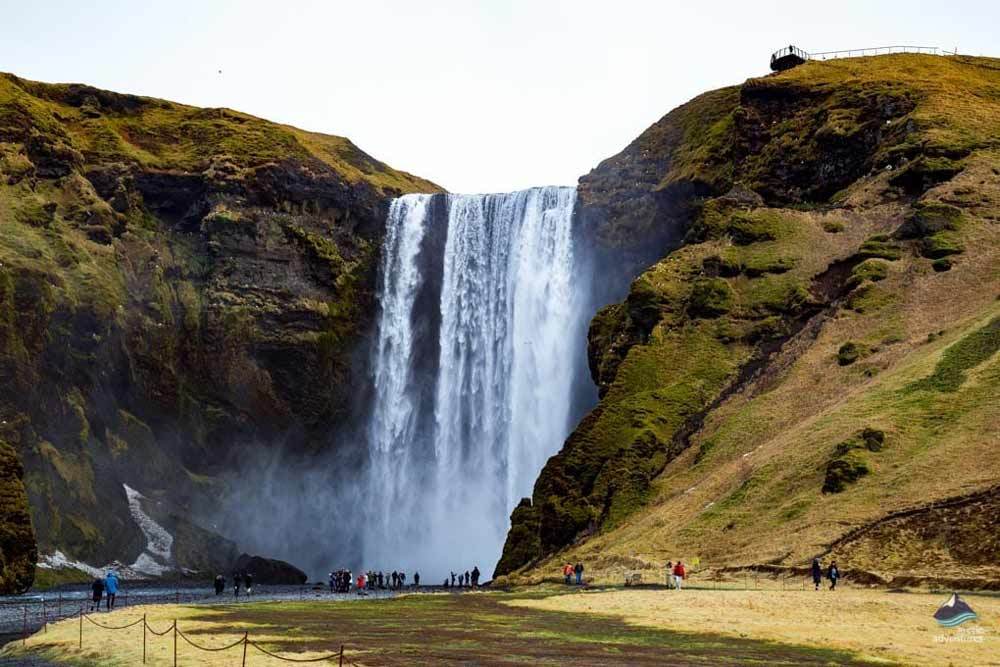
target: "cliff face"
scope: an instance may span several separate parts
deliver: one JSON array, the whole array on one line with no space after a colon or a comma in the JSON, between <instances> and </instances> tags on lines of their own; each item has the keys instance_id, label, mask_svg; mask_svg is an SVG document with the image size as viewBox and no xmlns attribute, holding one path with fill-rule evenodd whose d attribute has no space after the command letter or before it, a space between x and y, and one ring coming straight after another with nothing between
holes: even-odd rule
<instances>
[{"instance_id":1,"label":"cliff face","mask_svg":"<svg viewBox=\"0 0 1000 667\"><path fill-rule=\"evenodd\" d=\"M544 468L529 499L517 508L497 574L545 572L554 559L587 560L593 573L627 562L636 569L682 557L720 566L753 563L800 565L852 528L876 521L888 511L921 505L995 484L1000 468L982 461L999 443L996 407L986 397L997 390L996 315L1000 173L996 167L1000 124L1000 62L986 59L894 56L806 64L789 71L703 95L673 111L579 182L579 221L609 253L626 257L624 273L638 274L625 300L602 309L590 324L590 367L602 399Z\"/></svg>"},{"instance_id":2,"label":"cliff face","mask_svg":"<svg viewBox=\"0 0 1000 667\"><path fill-rule=\"evenodd\" d=\"M439 190L434 184L394 170L364 154L346 139L304 132L224 109L201 109L80 86L39 84L0 74L0 386L0 437L20 455L40 550L100 565L114 559L130 564L145 549L146 539L133 517L123 483L139 491L146 511L172 520L181 536L201 533L183 517L192 500L217 494L215 477L238 459L241 445L278 437L304 453L327 446L326 434L350 413L352 392L362 385L350 353L371 325L376 257L388 199L403 192ZM169 567L205 567L204 556L190 545L176 544Z\"/></svg>"},{"instance_id":3,"label":"cliff face","mask_svg":"<svg viewBox=\"0 0 1000 667\"><path fill-rule=\"evenodd\" d=\"M37 552L25 488L22 481L23 470L16 451L5 443L0 442L0 591L7 593L21 593L30 587L34 578L34 570L37 557Z\"/></svg>"}]
</instances>

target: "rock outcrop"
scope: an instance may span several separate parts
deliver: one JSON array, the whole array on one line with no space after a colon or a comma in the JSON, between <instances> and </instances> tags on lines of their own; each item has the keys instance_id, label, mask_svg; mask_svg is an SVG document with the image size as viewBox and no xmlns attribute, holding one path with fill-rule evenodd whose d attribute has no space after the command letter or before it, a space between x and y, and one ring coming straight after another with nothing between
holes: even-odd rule
<instances>
[{"instance_id":1,"label":"rock outcrop","mask_svg":"<svg viewBox=\"0 0 1000 667\"><path fill-rule=\"evenodd\" d=\"M244 553L233 564L232 571L242 574L247 573L252 575L255 583L271 585L301 585L307 583L307 575L296 567L284 561L249 555Z\"/></svg>"},{"instance_id":2,"label":"rock outcrop","mask_svg":"<svg viewBox=\"0 0 1000 667\"><path fill-rule=\"evenodd\" d=\"M997 444L996 433L975 430L990 411L981 388L997 384L991 337L972 333L995 308L996 221L1000 218L995 134L1000 127L1000 104L987 92L996 88L1000 66L988 59L894 56L806 64L798 68L700 96L666 115L625 149L580 180L577 214L582 225L611 257L625 258L607 265L632 281L625 299L601 309L590 325L589 364L602 399L542 470L532 494L517 507L497 575L549 567L548 557L589 562L593 568L646 551L654 561L692 555L723 564L744 562L801 564L839 534L827 514L868 522L891 504L926 502L927 472L917 463L934 441L939 457L958 450L981 457ZM967 395L966 402L938 402L936 381L919 381L905 395L878 385L930 353L924 344L952 325L976 340L978 355L955 354L980 371L948 386ZM996 480L1000 469L963 468L957 459L948 478L933 482L934 494L947 495ZM857 464L836 448L868 425L885 432L892 445ZM842 459L851 483L834 485L840 493L822 493L831 461ZM914 414L964 426L945 435L913 428ZM974 118L962 111L966 102L980 109ZM866 408L847 399L873 396Z\"/></svg>"},{"instance_id":3,"label":"rock outcrop","mask_svg":"<svg viewBox=\"0 0 1000 667\"><path fill-rule=\"evenodd\" d=\"M14 449L0 440L0 594L22 593L30 587L34 579L34 572L38 554L28 504L28 500L22 480L23 469Z\"/></svg>"},{"instance_id":4,"label":"rock outcrop","mask_svg":"<svg viewBox=\"0 0 1000 667\"><path fill-rule=\"evenodd\" d=\"M76 85L48 85L0 74L0 386L0 436L20 455L40 550L97 565L117 560L130 564L145 548L145 538L129 514L123 483L155 501L168 503L180 524L174 547L195 563L197 546L182 543L199 532L189 513L198 500L218 499L218 474L237 465L248 442L280 442L302 454L328 447L328 433L347 418L364 385L351 351L371 328L376 258L387 200L402 192L438 190L437 186L377 162L344 138L309 133L225 109L201 109Z\"/></svg>"}]
</instances>

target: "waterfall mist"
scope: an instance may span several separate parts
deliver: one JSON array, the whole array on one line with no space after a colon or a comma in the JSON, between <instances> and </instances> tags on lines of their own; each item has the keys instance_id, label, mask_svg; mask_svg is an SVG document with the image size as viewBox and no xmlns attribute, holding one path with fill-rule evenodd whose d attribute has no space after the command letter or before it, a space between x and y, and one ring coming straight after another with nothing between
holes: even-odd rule
<instances>
[{"instance_id":1,"label":"waterfall mist","mask_svg":"<svg viewBox=\"0 0 1000 667\"><path fill-rule=\"evenodd\" d=\"M290 561L318 579L337 567L421 573L424 583L440 583L450 570L465 572L477 564L487 580L500 556L511 512L521 497L531 495L533 483L547 459L559 450L574 424L597 400L587 369L585 332L592 312L591 259L573 231L574 188L545 187L506 194L472 195L406 195L393 201L387 218L379 279L377 328L368 359L371 388L357 397L370 403L358 410L358 422L336 430L326 451L295 455L281 443L246 443L226 480L226 500L201 511L204 524L235 539L245 551Z\"/></svg>"},{"instance_id":2,"label":"waterfall mist","mask_svg":"<svg viewBox=\"0 0 1000 667\"><path fill-rule=\"evenodd\" d=\"M576 189L549 187L504 194L476 195L406 195L393 202L388 216L379 291L380 309L377 338L372 355L374 398L368 430L369 459L365 490L369 515L363 541L365 567L418 570L429 583L439 580L450 570L466 570L477 564L487 577L498 560L509 523L509 514L521 497L530 495L535 478L549 456L557 452L581 412L594 400L586 389L585 331L589 314L590 275L574 245L572 225Z\"/></svg>"}]
</instances>

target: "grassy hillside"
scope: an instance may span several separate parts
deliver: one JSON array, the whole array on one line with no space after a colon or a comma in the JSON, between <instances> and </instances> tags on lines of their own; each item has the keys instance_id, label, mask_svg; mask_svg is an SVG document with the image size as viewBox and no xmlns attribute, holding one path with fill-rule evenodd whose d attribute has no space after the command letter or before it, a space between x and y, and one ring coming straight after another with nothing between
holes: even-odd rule
<instances>
[{"instance_id":1,"label":"grassy hillside","mask_svg":"<svg viewBox=\"0 0 1000 667\"><path fill-rule=\"evenodd\" d=\"M196 544L182 544L185 535L205 535L188 522L194 501L218 496L217 475L239 464L238 453L254 441L281 441L294 451L309 452L328 447L328 431L346 418L361 384L351 352L371 326L377 250L389 198L404 192L440 190L436 185L391 168L362 152L345 138L301 131L226 109L204 109L75 85L41 84L0 73L0 385L0 441L12 445L23 462L33 521L41 550L101 565L115 559L131 564L146 543L130 515L122 484L138 489L178 536L172 566L203 567ZM211 557L223 562L235 547L213 544Z\"/></svg>"},{"instance_id":2,"label":"grassy hillside","mask_svg":"<svg viewBox=\"0 0 1000 667\"><path fill-rule=\"evenodd\" d=\"M644 239L657 238L667 254L633 282L625 302L602 309L590 327L591 368L602 398L540 475L532 498L516 509L499 573L546 575L565 560L588 562L593 572L618 578L623 568L651 569L678 557L709 567L756 565L802 567L815 555L834 555L851 568L884 576L908 575L997 580L1000 543L974 529L956 530L947 523L996 505L992 494L998 483L1000 349L1000 60L900 55L819 62L701 96L671 113L581 181L581 218L599 241L642 258ZM981 491L972 505L956 498ZM906 516L873 525L897 510Z\"/></svg>"}]
</instances>

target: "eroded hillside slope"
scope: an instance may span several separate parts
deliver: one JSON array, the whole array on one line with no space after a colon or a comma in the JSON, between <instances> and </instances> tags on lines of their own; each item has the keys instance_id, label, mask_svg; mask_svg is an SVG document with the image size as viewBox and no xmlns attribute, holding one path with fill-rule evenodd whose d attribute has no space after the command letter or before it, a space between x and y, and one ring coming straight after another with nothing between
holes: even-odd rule
<instances>
[{"instance_id":1,"label":"eroded hillside slope","mask_svg":"<svg viewBox=\"0 0 1000 667\"><path fill-rule=\"evenodd\" d=\"M302 452L324 447L331 427L343 422L359 385L350 352L371 323L376 256L388 199L402 192L439 190L435 185L375 161L344 138L304 132L226 109L203 109L75 85L49 85L0 74L0 387L0 439L20 454L40 551L100 565L115 559L132 564L147 542L129 509L125 483L141 494L141 508L175 533L173 551L162 567L200 569L227 565L235 547L189 523L185 514L193 497L212 498L218 473L239 466L239 451L255 441L281 440ZM21 551L33 566L33 545Z\"/></svg>"},{"instance_id":2,"label":"eroded hillside slope","mask_svg":"<svg viewBox=\"0 0 1000 667\"><path fill-rule=\"evenodd\" d=\"M1000 61L985 59L903 55L805 64L792 70L703 95L666 116L623 151L580 180L581 220L600 242L642 260L652 241L667 255L633 282L626 300L601 310L590 327L590 362L602 399L542 471L531 498L517 507L498 572L540 576L564 560L585 560L593 572L618 575L621 567L652 568L678 556L711 568L757 564L802 566L814 555L833 553L850 567L885 574L931 574L944 561L951 576L997 580L1000 544L969 529L942 528L942 514L975 515L959 498L971 493L986 508L999 481L1000 342ZM898 510L903 516L873 525Z\"/></svg>"}]
</instances>

